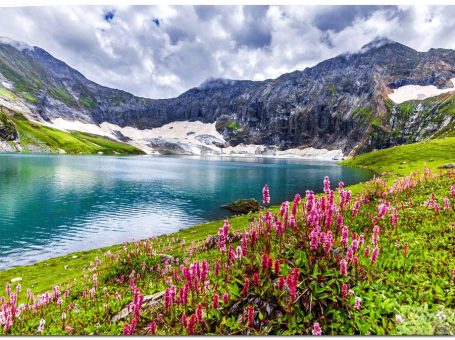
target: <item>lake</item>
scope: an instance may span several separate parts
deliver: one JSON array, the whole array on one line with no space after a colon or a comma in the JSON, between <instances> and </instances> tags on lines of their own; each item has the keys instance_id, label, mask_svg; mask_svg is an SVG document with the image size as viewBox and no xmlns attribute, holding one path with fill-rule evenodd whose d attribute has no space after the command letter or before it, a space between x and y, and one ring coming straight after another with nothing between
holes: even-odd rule
<instances>
[{"instance_id":1,"label":"lake","mask_svg":"<svg viewBox=\"0 0 455 340\"><path fill-rule=\"evenodd\" d=\"M271 203L278 204L285 200L291 200L296 192L304 195L306 189L322 191L323 176L329 175L334 189L340 179L347 185L368 179L373 175L365 170L342 167L333 162L295 160L295 159L167 157L163 156L86 156L19 154L0 154L0 269L29 264L68 253L111 245L176 231L199 223L231 216L222 206L240 198L255 198L261 201L263 184L268 183L271 194Z\"/></svg>"}]
</instances>

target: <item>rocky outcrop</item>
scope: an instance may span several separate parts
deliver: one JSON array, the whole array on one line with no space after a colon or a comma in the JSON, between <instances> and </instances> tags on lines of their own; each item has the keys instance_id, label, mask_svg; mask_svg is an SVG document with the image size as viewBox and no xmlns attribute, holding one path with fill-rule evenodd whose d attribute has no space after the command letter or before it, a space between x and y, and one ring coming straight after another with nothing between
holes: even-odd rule
<instances>
[{"instance_id":1,"label":"rocky outcrop","mask_svg":"<svg viewBox=\"0 0 455 340\"><path fill-rule=\"evenodd\" d=\"M0 139L2 139L8 141L13 141L18 139L18 134L15 125L8 119L6 114L1 111L0 112Z\"/></svg>"},{"instance_id":2,"label":"rocky outcrop","mask_svg":"<svg viewBox=\"0 0 455 340\"><path fill-rule=\"evenodd\" d=\"M275 79L260 81L213 79L174 98L156 100L137 97L123 91L108 88L95 84L76 71L38 47L21 50L6 44L0 44L0 72L8 82L27 89L27 94L18 91L17 95L26 99L32 115L37 119L48 120L62 117L66 119L99 124L107 122L124 127L130 126L142 129L158 127L173 121L197 120L207 123L216 123L216 127L230 147L240 144L254 144L275 147L279 150L300 147L334 150L341 149L344 154L356 153L398 144L406 143L431 136L441 128L441 124L436 122L428 127L413 124L412 139L409 133L399 130L393 131L396 108L386 95L400 86L411 84L449 87L453 86L449 79L455 78L455 50L432 49L427 52L419 52L401 44L382 37L366 45L358 53L344 54L322 62L313 67L283 75ZM178 145L168 145L159 140L150 142L164 149L183 154L187 152Z\"/></svg>"},{"instance_id":3,"label":"rocky outcrop","mask_svg":"<svg viewBox=\"0 0 455 340\"><path fill-rule=\"evenodd\" d=\"M254 199L241 199L233 202L227 205L226 205L222 207L232 212L241 214L245 214L258 211L261 207L259 203Z\"/></svg>"}]
</instances>

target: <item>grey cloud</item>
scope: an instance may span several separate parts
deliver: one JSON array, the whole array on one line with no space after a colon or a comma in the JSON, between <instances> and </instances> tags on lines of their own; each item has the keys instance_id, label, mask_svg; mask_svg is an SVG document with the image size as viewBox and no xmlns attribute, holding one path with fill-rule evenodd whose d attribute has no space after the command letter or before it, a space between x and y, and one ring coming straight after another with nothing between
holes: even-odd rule
<instances>
[{"instance_id":1,"label":"grey cloud","mask_svg":"<svg viewBox=\"0 0 455 340\"><path fill-rule=\"evenodd\" d=\"M432 47L455 48L455 36L451 34L455 27L455 6L246 6L79 6L55 7L0 8L1 17L9 19L0 21L0 35L41 47L78 70L90 79L103 85L123 89L138 95L155 98L176 96L188 89L199 85L209 78L252 79L258 80L277 77L281 74L314 65L323 60L345 52L356 51L380 34L419 50L427 50ZM113 12L113 18L106 21L106 15Z\"/></svg>"}]
</instances>

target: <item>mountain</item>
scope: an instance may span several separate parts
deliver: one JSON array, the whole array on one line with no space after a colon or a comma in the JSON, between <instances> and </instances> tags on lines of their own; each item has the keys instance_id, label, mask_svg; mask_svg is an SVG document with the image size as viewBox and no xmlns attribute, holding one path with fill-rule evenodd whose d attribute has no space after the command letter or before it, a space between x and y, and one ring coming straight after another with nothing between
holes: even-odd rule
<instances>
[{"instance_id":1,"label":"mountain","mask_svg":"<svg viewBox=\"0 0 455 340\"><path fill-rule=\"evenodd\" d=\"M282 150L293 148L341 149L344 155L353 154L438 136L451 135L454 125L455 106L453 92L448 92L428 98L424 96L402 103L393 102L389 96L396 90L414 84L416 91L432 85L439 89L451 89L454 85L451 81L455 76L455 50L431 49L427 52L420 52L387 38L377 38L354 53L346 53L324 61L312 67L282 75L278 78L262 81L211 79L175 98L157 100L138 97L126 92L101 86L87 79L80 73L40 48L2 38L0 44L0 95L6 100L16 97L15 111L24 108L26 118L41 122L51 122L60 118L99 126L105 122L122 128L153 129L177 121L197 121L213 123L227 146L242 144L264 145ZM155 138L149 145L164 144ZM123 138L119 129L114 135Z\"/></svg>"}]
</instances>

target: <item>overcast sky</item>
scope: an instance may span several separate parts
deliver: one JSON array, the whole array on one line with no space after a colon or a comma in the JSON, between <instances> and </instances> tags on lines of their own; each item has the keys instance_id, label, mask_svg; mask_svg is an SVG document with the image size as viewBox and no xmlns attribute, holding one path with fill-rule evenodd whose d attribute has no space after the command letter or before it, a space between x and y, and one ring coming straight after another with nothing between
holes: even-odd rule
<instances>
[{"instance_id":1,"label":"overcast sky","mask_svg":"<svg viewBox=\"0 0 455 340\"><path fill-rule=\"evenodd\" d=\"M102 85L122 89L137 95L154 98L162 98L176 96L192 87L197 86L210 77L262 80L276 77L284 73L314 65L318 62L344 52L357 50L378 35L386 36L421 51L425 51L432 47L455 48L455 7L327 6L269 6L172 6L74 6L70 7L42 7L0 8L0 35L41 47L78 70L88 78Z\"/></svg>"}]
</instances>

